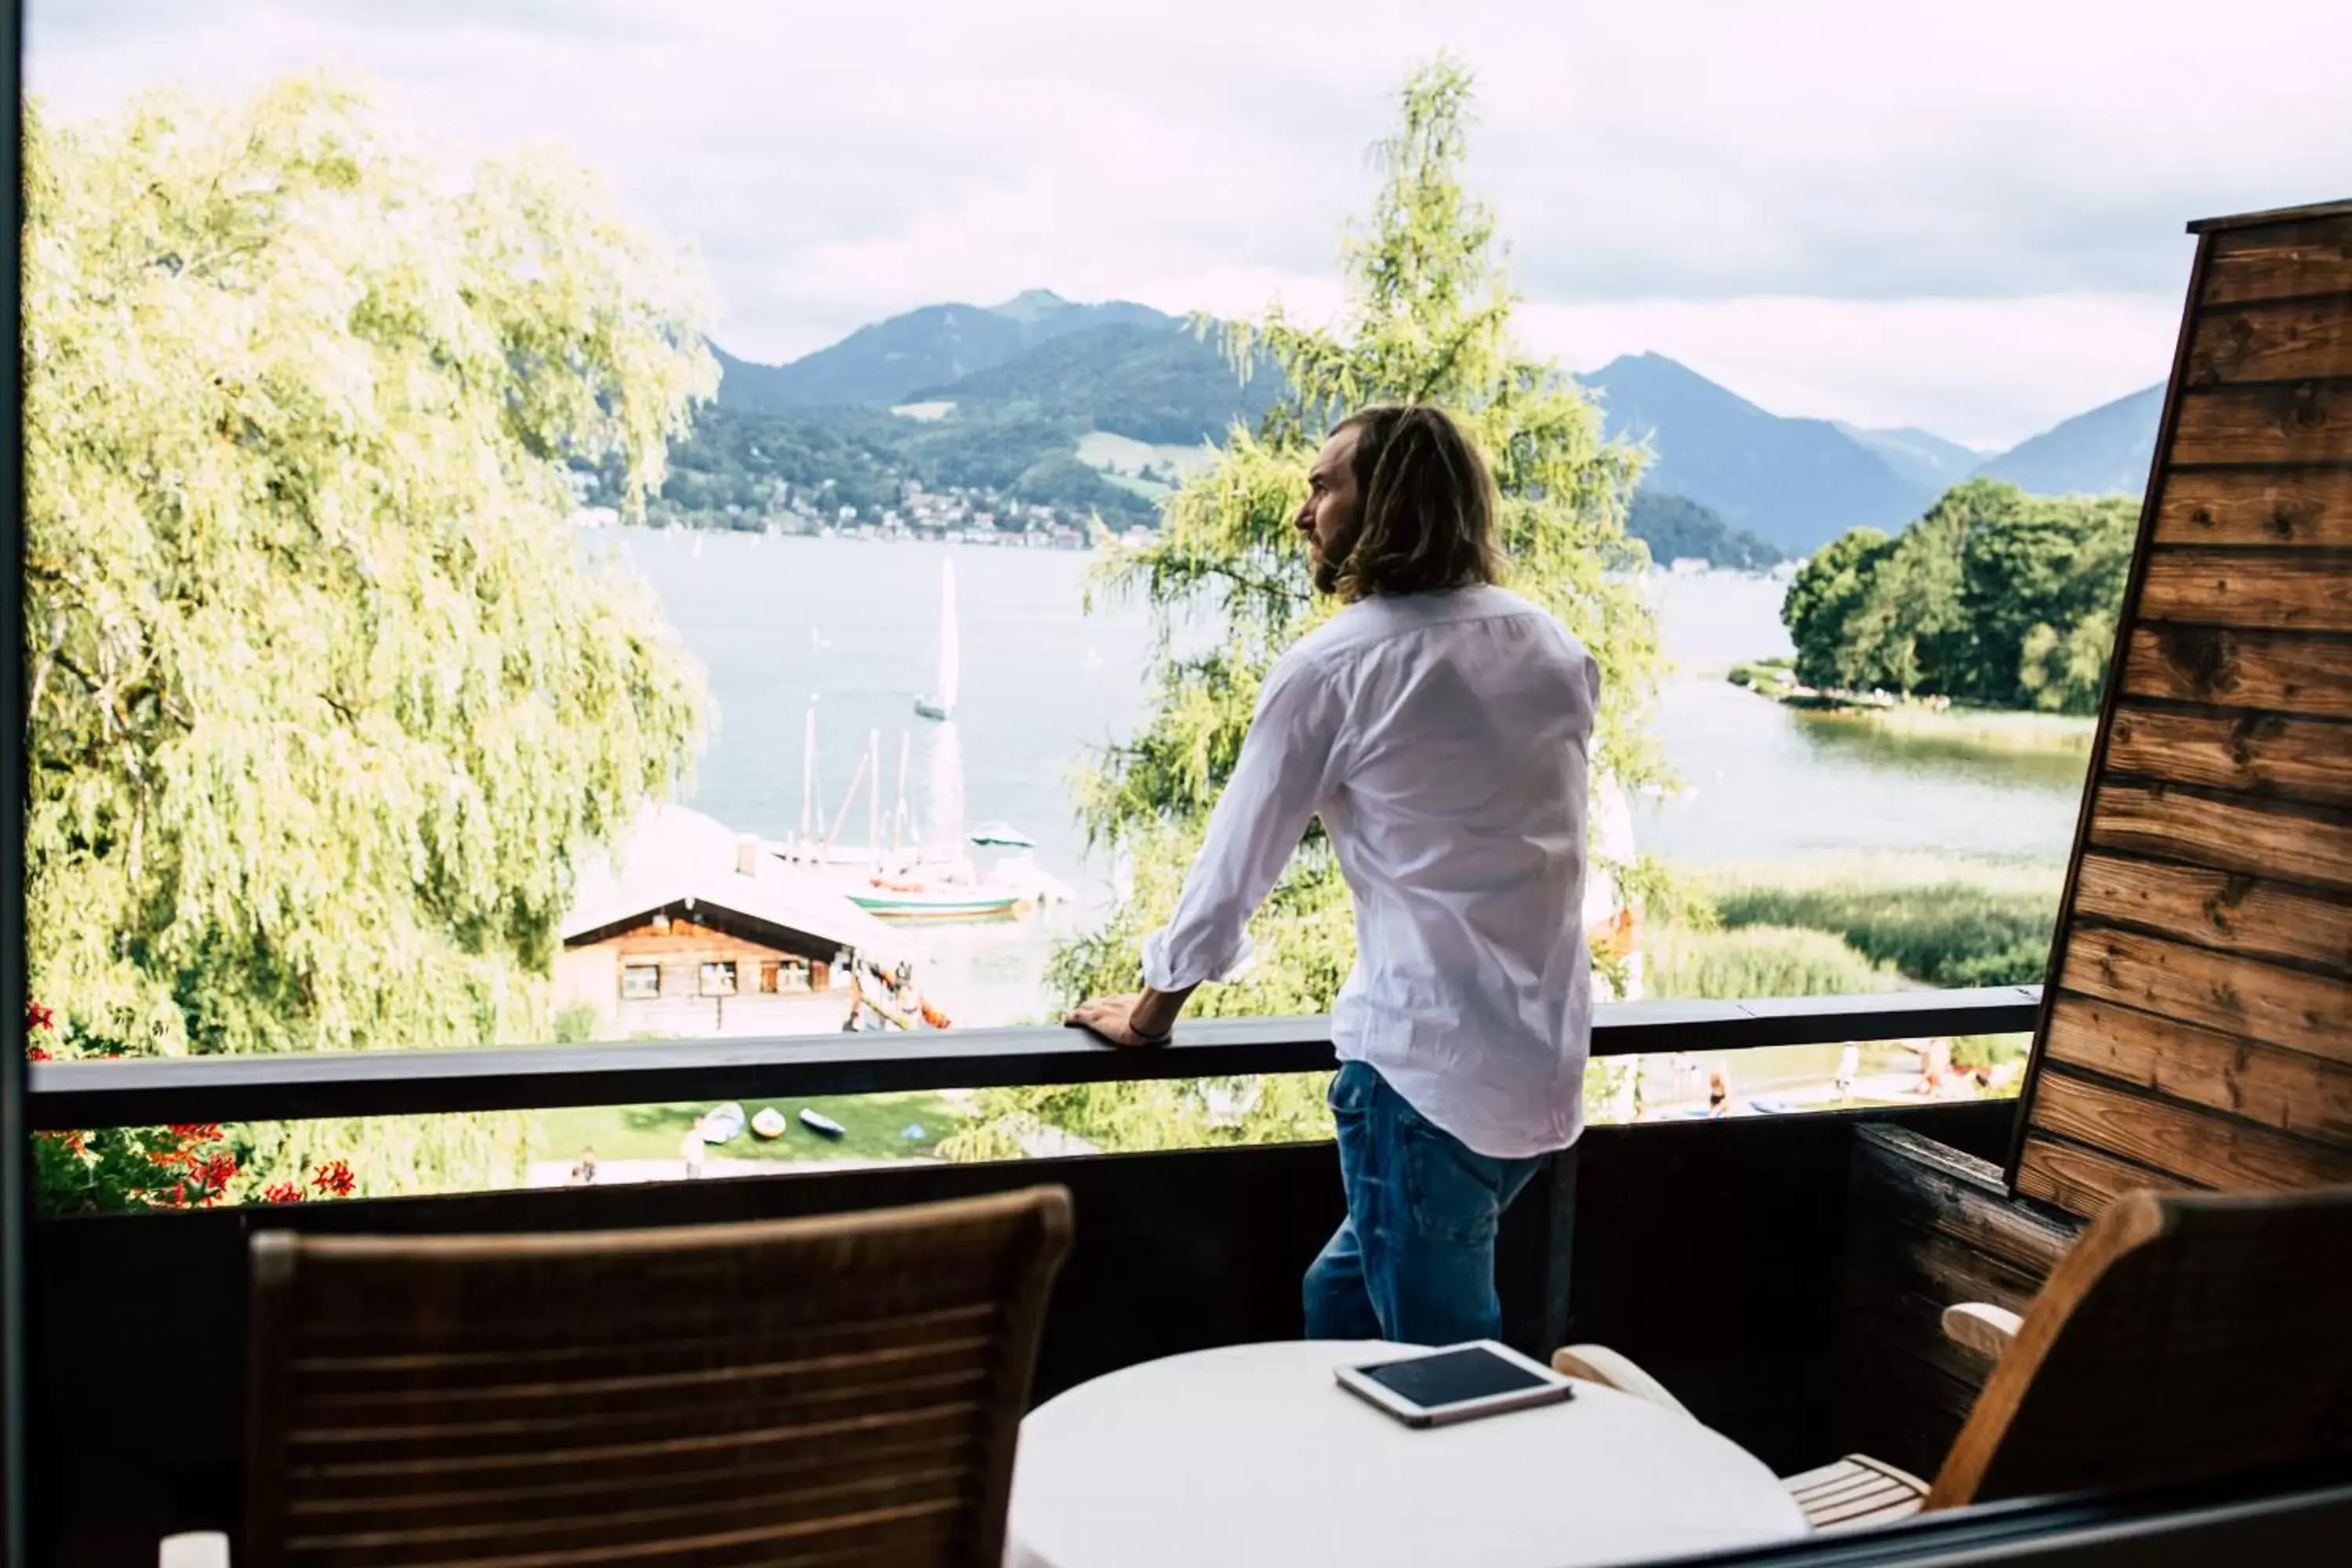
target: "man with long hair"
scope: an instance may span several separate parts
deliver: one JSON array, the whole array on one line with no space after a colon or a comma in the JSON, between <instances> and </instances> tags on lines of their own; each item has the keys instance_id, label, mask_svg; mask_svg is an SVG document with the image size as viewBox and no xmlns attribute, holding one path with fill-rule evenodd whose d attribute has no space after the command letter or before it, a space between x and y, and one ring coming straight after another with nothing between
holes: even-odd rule
<instances>
[{"instance_id":1,"label":"man with long hair","mask_svg":"<svg viewBox=\"0 0 2352 1568\"><path fill-rule=\"evenodd\" d=\"M1500 1215L1543 1162L1580 1134L1591 1007L1590 956L1583 930L1588 758L1600 684L1595 660L1550 614L1497 585L1496 495L1485 461L1442 410L1418 405L1369 407L1337 425L1316 458L1296 525L1309 550L1316 588L1343 600L1343 609L1279 658L1262 688L1250 730L1171 919L1144 943L1142 993L1087 1002L1067 1020L1119 1047L1163 1044L1192 990L1227 973L1242 955L1245 925L1314 818L1319 816L1355 900L1358 959L1331 1015L1339 1069L1330 1091L1349 1215L1306 1275L1308 1337L1443 1344L1499 1334L1493 1250Z\"/></svg>"}]
</instances>

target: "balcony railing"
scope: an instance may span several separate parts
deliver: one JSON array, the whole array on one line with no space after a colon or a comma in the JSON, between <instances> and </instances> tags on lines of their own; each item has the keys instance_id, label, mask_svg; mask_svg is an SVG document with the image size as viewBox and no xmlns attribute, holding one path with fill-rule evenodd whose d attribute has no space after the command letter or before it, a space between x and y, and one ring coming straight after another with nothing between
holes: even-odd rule
<instances>
[{"instance_id":1,"label":"balcony railing","mask_svg":"<svg viewBox=\"0 0 2352 1568\"><path fill-rule=\"evenodd\" d=\"M1053 1179L1075 1195L1076 1243L1057 1285L1037 1372L1036 1397L1158 1355L1298 1333L1300 1273L1339 1217L1343 1202L1329 1144L1281 1144L979 1164L901 1164L725 1178L83 1217L38 1224L32 1236L32 1385L36 1561L152 1563L156 1539L179 1531L234 1528L242 1478L242 1374L248 1237L261 1227L392 1234L589 1230L824 1214L975 1194ZM1886 1120L1989 1158L2006 1147L2014 1102L1922 1103L1882 1110L1592 1128L1506 1215L1496 1250L1505 1339L1533 1352L1584 1337L1621 1347L1665 1379L1705 1419L1786 1473L1834 1453L1837 1345L1853 1122ZM1327 1019L1193 1022L1162 1050L1118 1052L1055 1028L407 1052L37 1064L30 1078L32 1122L43 1128L365 1116L1311 1071L1333 1065ZM2035 987L1784 1001L1622 1004L1600 1010L1592 1046L1599 1058L2025 1031L2034 1024ZM159 1397L204 1440L124 1443L122 1426L90 1412L151 1410Z\"/></svg>"},{"instance_id":2,"label":"balcony railing","mask_svg":"<svg viewBox=\"0 0 2352 1568\"><path fill-rule=\"evenodd\" d=\"M37 1129L399 1115L695 1100L1311 1072L1334 1067L1328 1017L1188 1021L1166 1048L1113 1051L1070 1029L1027 1027L877 1035L748 1037L416 1052L380 1051L35 1064L29 1077L30 1122ZM1591 1051L1596 1058L2029 1031L2034 1025L2039 986L2003 986L1836 997L1609 1004L1596 1009Z\"/></svg>"}]
</instances>

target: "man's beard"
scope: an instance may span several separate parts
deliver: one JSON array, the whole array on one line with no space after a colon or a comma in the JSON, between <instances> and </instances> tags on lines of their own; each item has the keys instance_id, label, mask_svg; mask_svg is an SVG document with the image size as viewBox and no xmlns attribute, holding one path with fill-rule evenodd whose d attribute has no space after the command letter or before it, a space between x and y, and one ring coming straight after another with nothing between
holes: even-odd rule
<instances>
[{"instance_id":1,"label":"man's beard","mask_svg":"<svg viewBox=\"0 0 2352 1568\"><path fill-rule=\"evenodd\" d=\"M1341 577L1349 563L1358 542L1360 531L1352 529L1327 548L1318 545L1311 547L1312 579L1316 591L1327 595L1338 594Z\"/></svg>"}]
</instances>

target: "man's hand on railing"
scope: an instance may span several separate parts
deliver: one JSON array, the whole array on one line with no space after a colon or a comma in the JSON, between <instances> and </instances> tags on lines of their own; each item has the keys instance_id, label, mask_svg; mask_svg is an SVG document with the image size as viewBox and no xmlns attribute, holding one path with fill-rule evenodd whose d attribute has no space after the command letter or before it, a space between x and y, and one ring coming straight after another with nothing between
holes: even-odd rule
<instances>
[{"instance_id":1,"label":"man's hand on railing","mask_svg":"<svg viewBox=\"0 0 2352 1568\"><path fill-rule=\"evenodd\" d=\"M1066 1017L1066 1026L1083 1029L1113 1047L1137 1048L1167 1045L1171 1036L1173 1025L1190 992L1164 993L1146 988L1142 993L1089 999Z\"/></svg>"}]
</instances>

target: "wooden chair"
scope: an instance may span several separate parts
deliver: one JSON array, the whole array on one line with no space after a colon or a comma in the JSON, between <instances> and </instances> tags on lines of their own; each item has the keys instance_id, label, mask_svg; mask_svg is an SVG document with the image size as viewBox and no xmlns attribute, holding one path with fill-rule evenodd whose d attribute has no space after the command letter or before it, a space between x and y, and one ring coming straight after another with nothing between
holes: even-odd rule
<instances>
[{"instance_id":1,"label":"wooden chair","mask_svg":"<svg viewBox=\"0 0 2352 1568\"><path fill-rule=\"evenodd\" d=\"M1972 1302L1946 1310L1947 1333L1997 1356L1999 1362L1932 1485L1860 1454L1787 1481L1816 1528L1856 1527L1978 1501L2122 1487L2179 1483L2285 1465L2352 1463L2352 1185L2272 1194L2126 1194L2109 1206L2083 1234L2023 1316ZM1640 1370L1605 1347L1578 1345L1555 1353L1554 1368L1684 1410Z\"/></svg>"},{"instance_id":2,"label":"wooden chair","mask_svg":"<svg viewBox=\"0 0 2352 1568\"><path fill-rule=\"evenodd\" d=\"M265 1231L254 1237L247 1502L239 1566L429 1563L982 1565L1000 1563L1018 1426L1027 1402L1048 1293L1070 1239L1070 1198L1063 1187L842 1216L685 1228L515 1236L341 1237Z\"/></svg>"}]
</instances>

